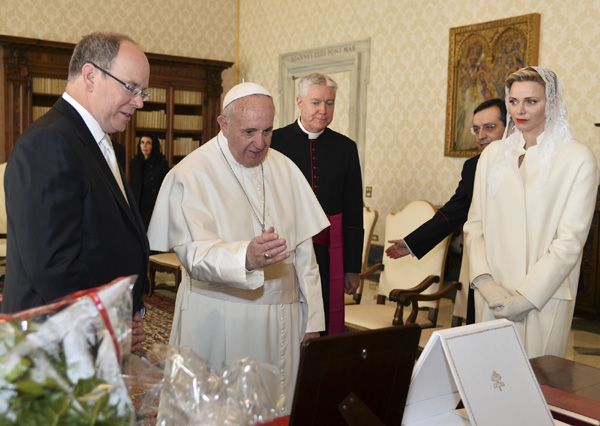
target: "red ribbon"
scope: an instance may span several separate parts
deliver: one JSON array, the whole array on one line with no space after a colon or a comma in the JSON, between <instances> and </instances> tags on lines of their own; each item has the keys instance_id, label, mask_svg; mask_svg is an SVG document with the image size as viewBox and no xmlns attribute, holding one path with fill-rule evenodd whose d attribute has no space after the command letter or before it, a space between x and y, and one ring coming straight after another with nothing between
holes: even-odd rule
<instances>
[{"instance_id":1,"label":"red ribbon","mask_svg":"<svg viewBox=\"0 0 600 426\"><path fill-rule=\"evenodd\" d=\"M106 328L110 335L114 345L117 358L117 362L120 362L120 351L118 342L107 311L104 306L102 301L98 295L97 291L91 291L87 296L94 302L96 307L102 318Z\"/></svg>"},{"instance_id":2,"label":"red ribbon","mask_svg":"<svg viewBox=\"0 0 600 426\"><path fill-rule=\"evenodd\" d=\"M109 283L90 289L79 290L63 297L52 303L42 306L7 315L0 314L0 320L12 321L13 320L20 320L35 316L57 311L67 305L72 304L83 297L87 297L92 300L104 323L106 328L109 333L114 345L117 357L117 361L120 362L120 351L118 341L106 309L102 301L98 295L98 292L110 286L122 278L117 278Z\"/></svg>"}]
</instances>

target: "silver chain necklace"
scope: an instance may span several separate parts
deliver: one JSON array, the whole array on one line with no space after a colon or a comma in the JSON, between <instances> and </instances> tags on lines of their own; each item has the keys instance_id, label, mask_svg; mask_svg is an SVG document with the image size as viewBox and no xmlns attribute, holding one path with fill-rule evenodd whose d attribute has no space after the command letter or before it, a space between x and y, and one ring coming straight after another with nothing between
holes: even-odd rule
<instances>
[{"instance_id":1,"label":"silver chain necklace","mask_svg":"<svg viewBox=\"0 0 600 426\"><path fill-rule=\"evenodd\" d=\"M260 226L263 233L265 232L266 223L265 220L265 211L266 213L265 202L266 198L265 187L264 170L262 162L260 164L262 179L263 204L262 209L262 222L260 219L252 204L248 195L241 182L235 173L233 168L229 162L221 146L219 139L217 135L217 144L224 159L226 163L247 200L253 214Z\"/></svg>"}]
</instances>

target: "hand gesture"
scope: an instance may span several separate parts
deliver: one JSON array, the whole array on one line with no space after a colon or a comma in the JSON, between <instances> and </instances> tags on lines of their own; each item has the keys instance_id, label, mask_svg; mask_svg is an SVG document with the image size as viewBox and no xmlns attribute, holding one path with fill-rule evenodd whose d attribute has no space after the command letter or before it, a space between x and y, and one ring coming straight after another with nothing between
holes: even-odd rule
<instances>
[{"instance_id":1,"label":"hand gesture","mask_svg":"<svg viewBox=\"0 0 600 426\"><path fill-rule=\"evenodd\" d=\"M407 246L403 238L398 240L389 240L388 242L393 244L387 248L386 251L387 256L393 259L401 258L411 253Z\"/></svg>"},{"instance_id":2,"label":"hand gesture","mask_svg":"<svg viewBox=\"0 0 600 426\"><path fill-rule=\"evenodd\" d=\"M246 258L246 270L253 270L259 268L263 268L267 266L281 261L290 256L290 252L287 252L287 247L285 239L280 238L275 232L272 226L260 235L252 239L247 247Z\"/></svg>"},{"instance_id":3,"label":"hand gesture","mask_svg":"<svg viewBox=\"0 0 600 426\"><path fill-rule=\"evenodd\" d=\"M355 294L355 293L359 286L360 282L360 275L357 273L345 273L344 282L344 289L346 294L350 295Z\"/></svg>"}]
</instances>

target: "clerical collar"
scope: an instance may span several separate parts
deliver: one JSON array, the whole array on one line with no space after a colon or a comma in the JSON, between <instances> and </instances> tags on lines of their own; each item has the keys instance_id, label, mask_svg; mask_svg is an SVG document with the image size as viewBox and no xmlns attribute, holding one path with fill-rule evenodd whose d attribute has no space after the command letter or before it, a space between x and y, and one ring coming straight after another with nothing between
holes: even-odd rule
<instances>
[{"instance_id":1,"label":"clerical collar","mask_svg":"<svg viewBox=\"0 0 600 426\"><path fill-rule=\"evenodd\" d=\"M311 132L305 129L303 126L299 117L297 121L298 124L302 131L307 134L309 139L317 139L324 131L324 129L318 132Z\"/></svg>"}]
</instances>

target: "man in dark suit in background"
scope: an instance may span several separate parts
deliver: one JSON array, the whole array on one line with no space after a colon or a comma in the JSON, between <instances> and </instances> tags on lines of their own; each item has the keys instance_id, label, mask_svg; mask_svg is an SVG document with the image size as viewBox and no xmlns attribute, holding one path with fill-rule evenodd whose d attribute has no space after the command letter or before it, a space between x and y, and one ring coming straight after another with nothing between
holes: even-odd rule
<instances>
[{"instance_id":1,"label":"man in dark suit in background","mask_svg":"<svg viewBox=\"0 0 600 426\"><path fill-rule=\"evenodd\" d=\"M472 198L475 174L479 155L465 161L461 174L461 179L454 194L448 202L438 210L433 217L403 239L388 241L393 244L386 249L386 254L390 257L395 259L411 254L420 259L424 256L448 235L461 230L466 221ZM471 132L475 137L478 149L482 151L489 143L502 138L506 123L506 107L503 100L495 98L483 102L475 108L472 123ZM469 305L467 311L467 323L474 323L474 318L472 290L469 290ZM468 287L468 283L463 283L463 290Z\"/></svg>"},{"instance_id":2,"label":"man in dark suit in background","mask_svg":"<svg viewBox=\"0 0 600 426\"><path fill-rule=\"evenodd\" d=\"M8 224L8 258L2 312L13 312L45 304L75 291L98 286L121 276L137 274L138 278L133 289L133 344L135 348L143 339L143 301L149 248L143 224L130 189L117 163L109 134L123 131L135 112L147 98L146 88L149 81L149 63L141 49L127 36L111 33L94 33L84 37L75 48L70 63L66 90L49 112L31 124L20 138L8 162L5 179L6 205Z\"/></svg>"},{"instance_id":3,"label":"man in dark suit in background","mask_svg":"<svg viewBox=\"0 0 600 426\"><path fill-rule=\"evenodd\" d=\"M317 73L313 73L300 79L298 85L298 94L296 101L301 114L298 120L273 132L271 147L281 152L291 159L301 170L311 186L330 222L331 226L312 238L321 278L327 333L332 334L344 332L344 293L354 294L359 284L359 275L362 266L363 222L362 182L358 152L355 142L347 137L328 128L333 119L337 85L329 76Z\"/></svg>"}]
</instances>

